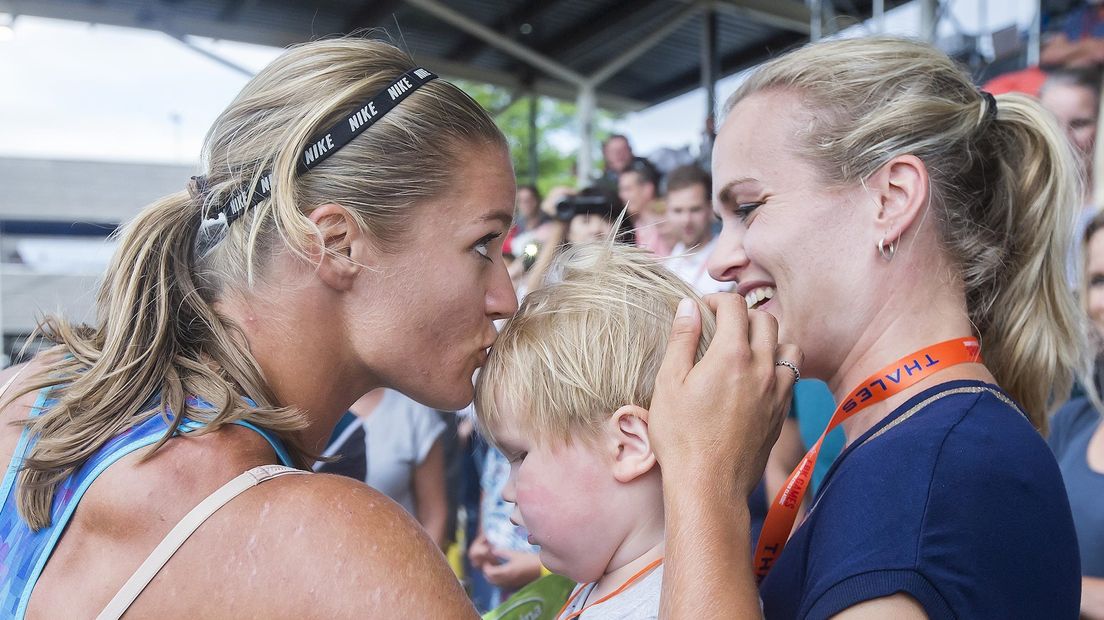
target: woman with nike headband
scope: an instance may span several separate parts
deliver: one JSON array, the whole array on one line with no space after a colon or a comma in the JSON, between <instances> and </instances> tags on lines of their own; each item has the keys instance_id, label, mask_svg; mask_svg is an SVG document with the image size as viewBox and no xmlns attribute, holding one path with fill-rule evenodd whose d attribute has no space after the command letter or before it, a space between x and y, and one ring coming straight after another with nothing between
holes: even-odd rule
<instances>
[{"instance_id":1,"label":"woman with nike headband","mask_svg":"<svg viewBox=\"0 0 1104 620\"><path fill-rule=\"evenodd\" d=\"M696 314L678 318L651 409L650 431L663 472L667 545L663 608L669 618L758 617L761 602L746 569L751 555L766 618L1076 618L1080 581L1077 544L1064 485L1044 439L1048 411L1067 397L1075 373L1087 368L1085 327L1065 281L1065 264L1080 197L1073 154L1054 122L1032 98L981 93L947 56L926 44L884 37L815 43L765 64L730 98L714 151L715 205L724 227L709 266L714 279L734 282L752 306L750 324L777 319L780 340L800 346L805 359L779 359L785 369L827 381L840 405L831 425L842 424L848 444L825 478L805 517L798 514L819 443L807 455L773 501L757 549L747 548L746 482L745 419L730 393L709 387L730 362L721 355L692 366ZM744 313L731 304L719 312Z\"/></svg>"},{"instance_id":2,"label":"woman with nike headband","mask_svg":"<svg viewBox=\"0 0 1104 620\"><path fill-rule=\"evenodd\" d=\"M44 319L41 334L56 345L27 364L0 372L0 462L7 464L0 491L0 617L116 617L471 618L476 614L440 552L401 507L350 478L304 473L323 450L339 418L358 397L378 387L392 388L436 409L457 410L473 400L472 377L497 335L493 324L518 308L500 247L513 218L515 183L505 139L488 115L461 90L422 68L391 44L346 37L295 46L259 73L218 118L207 136L201 173L184 190L147 206L124 230L99 294L96 325L78 327L56 316ZM757 451L779 422L790 394L770 379L744 385L745 451ZM756 360L735 365L745 377L774 373L773 324L752 325L729 313L717 326L733 349L759 351Z\"/></svg>"}]
</instances>

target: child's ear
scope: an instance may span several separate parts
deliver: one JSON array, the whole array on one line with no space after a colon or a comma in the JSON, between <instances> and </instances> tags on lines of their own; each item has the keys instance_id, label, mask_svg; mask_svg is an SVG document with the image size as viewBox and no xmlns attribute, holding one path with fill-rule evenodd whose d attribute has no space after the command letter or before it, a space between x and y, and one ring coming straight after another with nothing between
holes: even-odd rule
<instances>
[{"instance_id":1,"label":"child's ear","mask_svg":"<svg viewBox=\"0 0 1104 620\"><path fill-rule=\"evenodd\" d=\"M612 466L615 479L620 482L627 483L651 471L656 466L656 459L651 447L647 421L648 411L636 405L625 405L612 414L609 420L610 444L614 457Z\"/></svg>"}]
</instances>

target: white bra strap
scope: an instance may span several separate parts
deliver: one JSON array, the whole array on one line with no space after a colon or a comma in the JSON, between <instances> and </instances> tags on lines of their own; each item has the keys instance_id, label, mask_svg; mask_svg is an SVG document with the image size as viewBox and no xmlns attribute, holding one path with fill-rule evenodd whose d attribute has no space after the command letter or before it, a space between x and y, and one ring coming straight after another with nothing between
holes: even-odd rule
<instances>
[{"instance_id":1,"label":"white bra strap","mask_svg":"<svg viewBox=\"0 0 1104 620\"><path fill-rule=\"evenodd\" d=\"M251 469L228 482L206 498L181 519L159 544L97 617L97 620L115 620L121 617L177 550L207 519L228 502L246 490L268 479L290 474L305 474L309 472L279 465L265 465Z\"/></svg>"},{"instance_id":2,"label":"white bra strap","mask_svg":"<svg viewBox=\"0 0 1104 620\"><path fill-rule=\"evenodd\" d=\"M21 374L30 364L25 364L14 373L0 388L0 398L1 400L11 385L13 385L15 381Z\"/></svg>"}]
</instances>

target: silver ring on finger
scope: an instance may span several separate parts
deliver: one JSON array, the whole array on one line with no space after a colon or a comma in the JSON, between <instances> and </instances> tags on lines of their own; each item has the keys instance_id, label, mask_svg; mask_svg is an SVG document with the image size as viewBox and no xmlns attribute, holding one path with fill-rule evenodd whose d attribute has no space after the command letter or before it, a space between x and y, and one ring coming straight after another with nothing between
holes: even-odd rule
<instances>
[{"instance_id":1,"label":"silver ring on finger","mask_svg":"<svg viewBox=\"0 0 1104 620\"><path fill-rule=\"evenodd\" d=\"M775 362L775 366L784 366L791 370L793 374L795 384L800 380L801 376L800 372L796 364L786 360L780 360Z\"/></svg>"}]
</instances>

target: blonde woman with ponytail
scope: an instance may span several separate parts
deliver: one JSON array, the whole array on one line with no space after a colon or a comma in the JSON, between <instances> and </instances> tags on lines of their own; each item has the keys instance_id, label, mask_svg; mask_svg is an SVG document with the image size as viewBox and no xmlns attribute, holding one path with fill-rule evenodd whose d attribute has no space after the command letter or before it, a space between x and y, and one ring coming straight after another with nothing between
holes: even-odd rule
<instances>
[{"instance_id":1,"label":"blonde woman with ponytail","mask_svg":"<svg viewBox=\"0 0 1104 620\"><path fill-rule=\"evenodd\" d=\"M814 456L811 451L775 499L756 547L748 548L745 465L762 463L762 450L749 452L741 435L758 413L712 382L729 362L720 356L692 363L698 330L696 311L678 317L652 404L649 429L663 471L667 544L663 608L668 618L755 617L761 613L753 576L760 578L761 609L767 618L1074 618L1078 613L1080 578L1076 537L1060 472L1044 441L1048 413L1068 395L1075 374L1088 370L1085 327L1065 280L1068 244L1080 202L1075 159L1059 130L1034 100L1016 94L995 98L976 89L965 72L928 44L891 38L866 38L813 44L764 64L730 99L714 151L715 207L724 225L709 267L714 279L736 282L750 309L726 306L752 323L777 321L779 340L798 345L805 357L775 360L787 373L826 380L836 397L847 446L810 501L808 515L798 514Z\"/></svg>"},{"instance_id":2,"label":"blonde woman with ponytail","mask_svg":"<svg viewBox=\"0 0 1104 620\"><path fill-rule=\"evenodd\" d=\"M151 205L126 226L99 295L97 324L79 327L54 316L43 321L42 335L56 345L26 365L0 373L0 460L9 464L0 491L0 616L7 617L173 617L331 617L442 618L475 616L465 596L431 541L399 506L354 480L324 475L297 475L321 453L338 419L359 396L377 387L393 387L436 409L460 409L472 399L472 375L495 337L494 323L517 309L500 248L514 209L514 180L504 138L484 111L462 91L417 65L402 51L379 41L347 37L295 46L257 75L219 117L206 138L202 176L181 180L182 191Z\"/></svg>"}]
</instances>

